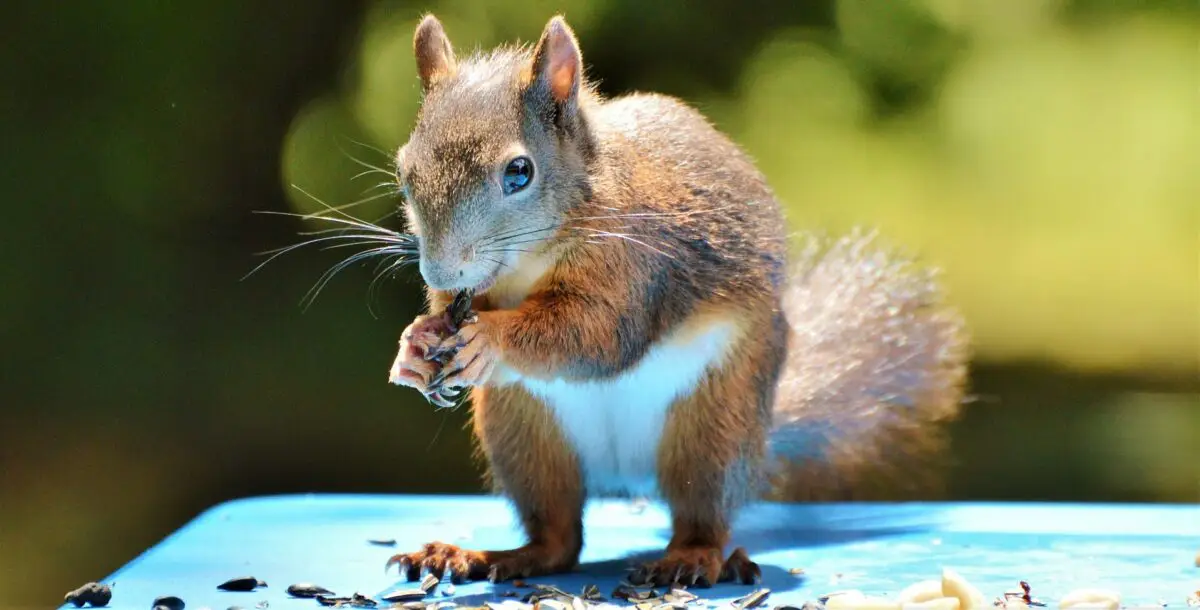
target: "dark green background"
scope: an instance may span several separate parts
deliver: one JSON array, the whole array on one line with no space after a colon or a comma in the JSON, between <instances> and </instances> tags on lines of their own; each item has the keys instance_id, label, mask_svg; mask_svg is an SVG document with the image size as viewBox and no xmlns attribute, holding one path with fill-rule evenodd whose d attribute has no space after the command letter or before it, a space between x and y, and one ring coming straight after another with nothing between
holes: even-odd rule
<instances>
[{"instance_id":1,"label":"dark green background","mask_svg":"<svg viewBox=\"0 0 1200 610\"><path fill-rule=\"evenodd\" d=\"M368 1L287 2L123 0L119 2L10 2L0 9L0 135L0 200L4 204L0 313L4 363L0 364L0 605L45 603L84 581L101 578L208 506L237 496L282 492L477 492L479 471L470 461L465 412L435 412L414 394L384 383L398 331L417 313L419 285L413 273L383 286L370 314L365 296L371 269L350 269L333 282L305 313L297 301L338 252L309 252L283 258L244 282L238 280L260 260L253 253L292 243L304 225L253 210L291 210L283 181L281 151L292 120L310 100L340 86L353 59ZM973 390L981 398L954 427L954 497L966 499L1196 501L1196 487L1176 483L1200 464L1196 370L1133 366L1104 373L1088 372L1067 362L988 358L985 351L974 369ZM649 88L689 98L730 92L760 41L785 26L836 32L831 2L703 1L652 3L614 0L600 3L583 39L585 57L607 93ZM863 68L873 115L881 120L919 107L935 90L942 65L933 61L918 79ZM1060 18L1082 22L1166 11L1174 19L1196 21L1195 2L1088 2L1067 3ZM555 8L554 3L484 3L511 24L497 27L504 38L532 39ZM1136 446L1169 445L1181 453L1160 473L1111 466L1136 461L1122 438ZM391 11L413 18L431 6L393 2Z\"/></svg>"}]
</instances>

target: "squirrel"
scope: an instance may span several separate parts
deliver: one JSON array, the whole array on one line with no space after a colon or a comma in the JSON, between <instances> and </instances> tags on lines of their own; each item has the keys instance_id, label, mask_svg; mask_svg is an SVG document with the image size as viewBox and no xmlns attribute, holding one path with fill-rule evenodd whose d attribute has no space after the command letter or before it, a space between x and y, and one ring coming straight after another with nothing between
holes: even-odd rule
<instances>
[{"instance_id":1,"label":"squirrel","mask_svg":"<svg viewBox=\"0 0 1200 610\"><path fill-rule=\"evenodd\" d=\"M422 99L413 132L394 158L405 218L417 241L428 310L403 331L389 381L430 395L468 396L475 438L492 486L512 503L528 539L520 548L485 550L434 542L388 559L411 581L425 572L457 582L525 578L572 571L584 545L582 514L588 497L654 497L670 508L673 533L663 555L632 568L633 584L708 586L718 582L758 583L762 571L741 547L724 556L737 510L757 500L808 501L926 498L940 487L945 422L955 418L963 405L969 356L966 324L941 294L934 272L877 244L875 234L857 230L836 239L812 236L801 250L793 250L781 204L749 155L688 104L670 96L643 92L605 98L585 74L578 38L561 15L550 18L535 45L508 45L458 58L439 19L427 13L414 31L413 46ZM444 313L462 292L469 291L472 316L459 327Z\"/></svg>"}]
</instances>

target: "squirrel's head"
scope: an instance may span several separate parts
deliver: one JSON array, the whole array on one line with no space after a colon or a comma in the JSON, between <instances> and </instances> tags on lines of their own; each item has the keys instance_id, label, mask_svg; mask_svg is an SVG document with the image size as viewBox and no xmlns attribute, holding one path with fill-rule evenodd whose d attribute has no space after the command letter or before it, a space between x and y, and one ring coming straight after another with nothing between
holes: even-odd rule
<instances>
[{"instance_id":1,"label":"squirrel's head","mask_svg":"<svg viewBox=\"0 0 1200 610\"><path fill-rule=\"evenodd\" d=\"M479 293L516 268L522 253L538 250L555 235L569 209L588 195L587 165L594 146L585 115L591 94L583 76L581 54L573 32L561 17L551 18L533 50L503 48L459 61L440 22L430 14L415 29L414 48L423 99L413 134L397 155L398 176L410 229L419 239L420 271L428 286L440 290L474 289Z\"/></svg>"}]
</instances>

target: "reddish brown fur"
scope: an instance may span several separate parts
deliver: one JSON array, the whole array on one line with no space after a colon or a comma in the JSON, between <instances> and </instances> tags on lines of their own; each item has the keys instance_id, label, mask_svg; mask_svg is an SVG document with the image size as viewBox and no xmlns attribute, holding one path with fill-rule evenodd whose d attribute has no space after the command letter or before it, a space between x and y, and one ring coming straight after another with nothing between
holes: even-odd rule
<instances>
[{"instance_id":1,"label":"reddish brown fur","mask_svg":"<svg viewBox=\"0 0 1200 610\"><path fill-rule=\"evenodd\" d=\"M461 349L446 369L448 385L471 385L474 431L496 488L510 498L522 518L530 543L514 551L465 551L441 544L394 558L403 564L474 579L489 567L497 579L562 571L574 567L583 543L581 515L586 496L580 465L549 407L518 385L497 381L504 374L530 378L589 380L610 378L630 369L655 345L674 332L698 333L718 322L736 321L738 331L720 366L709 370L692 393L671 406L658 450L658 483L674 518L674 534L663 560L645 565L640 575L650 580L752 578L758 570L742 551L721 562L735 510L762 494L769 472L768 445L779 380L789 348L789 327L783 300L788 278L785 225L778 202L751 160L696 111L664 95L635 95L603 101L584 78L574 36L561 18L551 20L534 50L504 49L457 64L452 72L438 69L441 48L453 57L440 26L428 17L417 31L415 47L426 97L413 137L397 159L410 202L406 212L421 241L423 263L441 263L467 251L467 264L480 265L490 239L524 232L519 253L507 250L496 256L509 257L491 288L475 299L478 322L443 344ZM864 482L883 451L857 463L851 451L795 466L783 488L794 497L839 494ZM540 173L527 199L499 199L490 180L514 139L524 142ZM402 382L424 389L435 372L427 363L412 361ZM896 426L893 437L932 446L935 433ZM438 313L450 302L452 290L429 290L430 312ZM430 317L422 317L405 334L433 329ZM874 328L863 328L863 341L873 340ZM536 234L535 221L555 228ZM414 355L437 346L419 345Z\"/></svg>"}]
</instances>

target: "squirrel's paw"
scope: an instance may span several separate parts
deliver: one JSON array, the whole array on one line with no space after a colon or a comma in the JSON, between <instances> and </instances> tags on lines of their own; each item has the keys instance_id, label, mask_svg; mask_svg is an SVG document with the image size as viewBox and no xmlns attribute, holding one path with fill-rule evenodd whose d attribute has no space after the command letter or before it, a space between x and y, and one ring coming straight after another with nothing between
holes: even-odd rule
<instances>
[{"instance_id":1,"label":"squirrel's paw","mask_svg":"<svg viewBox=\"0 0 1200 610\"><path fill-rule=\"evenodd\" d=\"M628 579L631 584L638 585L670 586L675 585L693 586L707 588L718 582L723 566L720 547L684 547L669 549L663 559L642 564L636 567Z\"/></svg>"},{"instance_id":2,"label":"squirrel's paw","mask_svg":"<svg viewBox=\"0 0 1200 610\"><path fill-rule=\"evenodd\" d=\"M498 355L486 331L486 326L479 323L465 325L454 335L446 339L433 352L453 354L443 367L441 373L432 380L429 385L430 390L436 391L445 388L457 388L484 385L491 376L498 361Z\"/></svg>"},{"instance_id":3,"label":"squirrel's paw","mask_svg":"<svg viewBox=\"0 0 1200 610\"><path fill-rule=\"evenodd\" d=\"M401 574L409 581L419 580L424 571L441 580L446 573L450 574L451 582L460 584L465 582L481 580L488 577L491 566L485 552L465 550L453 545L437 542L426 544L421 551L394 555L386 562L385 571L390 569L394 565L398 565Z\"/></svg>"},{"instance_id":4,"label":"squirrel's paw","mask_svg":"<svg viewBox=\"0 0 1200 610\"><path fill-rule=\"evenodd\" d=\"M450 327L444 315L431 316L427 315L419 317L402 332L398 353L389 372L389 381L394 384L412 387L427 394L430 381L439 373L440 365L433 357L437 354L437 348L450 333Z\"/></svg>"},{"instance_id":5,"label":"squirrel's paw","mask_svg":"<svg viewBox=\"0 0 1200 610\"><path fill-rule=\"evenodd\" d=\"M449 544L435 542L426 544L421 551L394 555L386 564L385 571L398 564L401 573L409 582L421 579L423 573L431 574L440 580L448 573L452 582L458 584L486 579L495 584L517 578L530 578L564 571L574 565L569 556L554 554L545 547L537 545L527 545L517 549L501 551L471 551Z\"/></svg>"}]
</instances>

